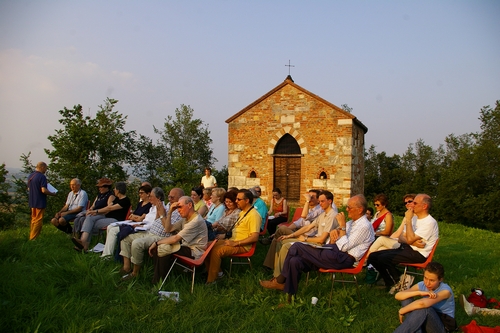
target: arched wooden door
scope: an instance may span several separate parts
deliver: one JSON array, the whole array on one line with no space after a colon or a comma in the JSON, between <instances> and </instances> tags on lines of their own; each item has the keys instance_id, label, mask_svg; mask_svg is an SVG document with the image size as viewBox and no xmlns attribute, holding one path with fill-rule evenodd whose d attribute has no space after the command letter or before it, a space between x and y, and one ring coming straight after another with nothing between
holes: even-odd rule
<instances>
[{"instance_id":1,"label":"arched wooden door","mask_svg":"<svg viewBox=\"0 0 500 333\"><path fill-rule=\"evenodd\" d=\"M300 201L300 196L301 156L302 158L300 147L295 139L289 133L283 135L277 143L274 150L274 174L273 187L277 187L282 191L282 195L289 201Z\"/></svg>"}]
</instances>

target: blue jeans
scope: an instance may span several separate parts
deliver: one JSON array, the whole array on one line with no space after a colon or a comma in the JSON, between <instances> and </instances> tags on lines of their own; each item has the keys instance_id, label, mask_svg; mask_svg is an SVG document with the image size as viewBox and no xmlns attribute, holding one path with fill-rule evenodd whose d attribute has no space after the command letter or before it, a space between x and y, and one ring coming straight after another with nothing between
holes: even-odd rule
<instances>
[{"instance_id":1,"label":"blue jeans","mask_svg":"<svg viewBox=\"0 0 500 333\"><path fill-rule=\"evenodd\" d=\"M431 333L444 333L446 332L443 324L440 318L434 308L431 307L415 310L406 314L403 322L400 326L396 328L395 333L418 333L422 332ZM403 307L413 302L413 298L409 298L401 302L402 307Z\"/></svg>"}]
</instances>

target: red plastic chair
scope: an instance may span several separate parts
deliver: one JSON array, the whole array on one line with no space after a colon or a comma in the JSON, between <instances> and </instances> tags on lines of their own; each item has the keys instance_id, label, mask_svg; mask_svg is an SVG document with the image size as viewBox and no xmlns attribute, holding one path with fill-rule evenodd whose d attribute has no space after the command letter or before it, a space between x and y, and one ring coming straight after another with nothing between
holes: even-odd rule
<instances>
[{"instance_id":1,"label":"red plastic chair","mask_svg":"<svg viewBox=\"0 0 500 333\"><path fill-rule=\"evenodd\" d=\"M361 299L356 275L362 271L364 263L368 255L369 248L359 261L356 267L352 267L343 269L326 269L320 268L319 271L321 273L332 273L332 282L330 295L329 300L329 306L331 303L332 295L335 281L345 283L356 283L356 290L358 297L359 302L361 305ZM353 276L353 280L344 280L344 274L351 275ZM342 280L336 279L336 273L340 273L342 277Z\"/></svg>"},{"instance_id":2,"label":"red plastic chair","mask_svg":"<svg viewBox=\"0 0 500 333\"><path fill-rule=\"evenodd\" d=\"M293 216L291 220L287 221L289 222L279 224L279 226L287 226L287 227L291 225L292 223L293 222L297 220L302 217L301 216L303 211L303 207L298 207L300 208L296 208L296 209ZM290 211L290 206L289 209Z\"/></svg>"},{"instance_id":3,"label":"red plastic chair","mask_svg":"<svg viewBox=\"0 0 500 333\"><path fill-rule=\"evenodd\" d=\"M195 259L179 255L174 253L173 255L175 259L167 274L162 283L159 289L160 292L171 271L175 264L190 272L192 272L192 276L191 293L193 293L194 289L194 284L196 271L196 267L202 266L207 256L210 252L217 242L217 240L215 240L209 243L207 248L203 254L199 259Z\"/></svg>"},{"instance_id":4,"label":"red plastic chair","mask_svg":"<svg viewBox=\"0 0 500 333\"><path fill-rule=\"evenodd\" d=\"M437 239L429 255L424 263L400 263L400 265L405 267L405 269L403 275L403 282L406 277L406 274L419 275L423 275L423 273L418 273L418 269L424 270L428 263L430 263L432 260L438 244L439 243L439 239ZM412 272L408 270L410 268L414 268L416 272Z\"/></svg>"},{"instance_id":5,"label":"red plastic chair","mask_svg":"<svg viewBox=\"0 0 500 333\"><path fill-rule=\"evenodd\" d=\"M251 261L250 259L253 255L255 252L256 247L256 243L253 243L251 248L248 252L232 255L230 258L230 264L229 277L231 277L232 267L233 264L238 265L242 265L247 264L251 267L249 268L252 269ZM232 260L236 258L245 258L248 260L246 261L234 261Z\"/></svg>"}]
</instances>

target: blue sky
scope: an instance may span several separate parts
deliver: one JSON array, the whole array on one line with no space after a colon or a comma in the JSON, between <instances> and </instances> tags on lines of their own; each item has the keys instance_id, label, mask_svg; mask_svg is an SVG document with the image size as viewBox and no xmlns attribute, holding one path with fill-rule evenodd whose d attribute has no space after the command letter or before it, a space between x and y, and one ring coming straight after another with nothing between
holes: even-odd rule
<instances>
[{"instance_id":1,"label":"blue sky","mask_svg":"<svg viewBox=\"0 0 500 333\"><path fill-rule=\"evenodd\" d=\"M209 125L218 168L227 164L227 119L281 83L288 74L288 59L295 66L290 70L295 83L337 105L348 104L369 130L366 136L366 148L373 144L378 152L400 155L419 138L436 149L451 132L458 135L479 130L479 109L485 105L493 105L500 95L500 1L155 1L0 1L0 162L10 167L20 167L19 155L31 151L33 161L47 160L42 148L51 148L47 137L60 127L58 110L80 104L93 115L106 97L118 98L117 110L128 116L127 129L155 138L153 126L162 127L166 117L182 104L191 105L196 116Z\"/></svg>"}]
</instances>

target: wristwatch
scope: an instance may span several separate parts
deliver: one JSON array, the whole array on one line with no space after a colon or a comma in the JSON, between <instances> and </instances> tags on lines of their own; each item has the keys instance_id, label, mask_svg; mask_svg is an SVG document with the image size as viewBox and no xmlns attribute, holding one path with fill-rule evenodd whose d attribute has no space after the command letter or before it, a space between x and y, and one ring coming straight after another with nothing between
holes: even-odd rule
<instances>
[{"instance_id":1,"label":"wristwatch","mask_svg":"<svg viewBox=\"0 0 500 333\"><path fill-rule=\"evenodd\" d=\"M160 215L160 219L163 219L165 216L164 215Z\"/></svg>"},{"instance_id":2,"label":"wristwatch","mask_svg":"<svg viewBox=\"0 0 500 333\"><path fill-rule=\"evenodd\" d=\"M337 230L346 231L346 228L344 227L338 227Z\"/></svg>"}]
</instances>

